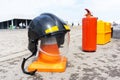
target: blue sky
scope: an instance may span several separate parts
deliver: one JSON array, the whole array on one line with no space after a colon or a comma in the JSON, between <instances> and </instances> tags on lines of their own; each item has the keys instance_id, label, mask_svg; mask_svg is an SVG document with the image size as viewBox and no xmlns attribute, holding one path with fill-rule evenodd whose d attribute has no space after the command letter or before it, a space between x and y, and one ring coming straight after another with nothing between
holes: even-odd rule
<instances>
[{"instance_id":1,"label":"blue sky","mask_svg":"<svg viewBox=\"0 0 120 80\"><path fill-rule=\"evenodd\" d=\"M115 21L119 20L120 10L119 12L120 4L120 0L0 0L0 19L5 18L13 16L19 16L23 15L27 17L35 17L41 14L42 13L47 12L52 13L56 15L66 21L71 22L81 22L81 21L84 16L85 13L86 15L86 11L83 9L88 8L90 11L91 9L92 14L99 19L106 21Z\"/></svg>"}]
</instances>

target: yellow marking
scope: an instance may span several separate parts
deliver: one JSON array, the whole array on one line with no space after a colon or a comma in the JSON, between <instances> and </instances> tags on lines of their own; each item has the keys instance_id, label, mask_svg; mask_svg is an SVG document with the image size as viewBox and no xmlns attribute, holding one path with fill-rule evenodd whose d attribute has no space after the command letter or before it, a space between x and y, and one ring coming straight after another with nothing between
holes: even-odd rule
<instances>
[{"instance_id":1,"label":"yellow marking","mask_svg":"<svg viewBox=\"0 0 120 80\"><path fill-rule=\"evenodd\" d=\"M58 26L52 26L52 27L45 30L45 32L46 34L58 31L58 29L59 31Z\"/></svg>"},{"instance_id":2,"label":"yellow marking","mask_svg":"<svg viewBox=\"0 0 120 80\"><path fill-rule=\"evenodd\" d=\"M64 25L64 26L66 30L70 30L70 27L68 25Z\"/></svg>"}]
</instances>

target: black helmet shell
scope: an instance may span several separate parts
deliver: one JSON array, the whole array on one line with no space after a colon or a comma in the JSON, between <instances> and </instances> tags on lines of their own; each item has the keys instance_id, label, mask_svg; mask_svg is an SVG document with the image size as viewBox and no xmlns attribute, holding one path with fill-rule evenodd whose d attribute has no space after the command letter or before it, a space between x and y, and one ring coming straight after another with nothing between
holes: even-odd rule
<instances>
[{"instance_id":1,"label":"black helmet shell","mask_svg":"<svg viewBox=\"0 0 120 80\"><path fill-rule=\"evenodd\" d=\"M52 14L48 13L43 13L45 14L41 14L41 15L37 17L32 20L29 26L28 34L28 36L32 38L32 36L35 40L37 38L46 37L52 35L59 35L60 33L64 33L70 30L68 26L66 29L66 23L60 19L56 16ZM34 37L33 35L29 35L30 34L34 34Z\"/></svg>"}]
</instances>

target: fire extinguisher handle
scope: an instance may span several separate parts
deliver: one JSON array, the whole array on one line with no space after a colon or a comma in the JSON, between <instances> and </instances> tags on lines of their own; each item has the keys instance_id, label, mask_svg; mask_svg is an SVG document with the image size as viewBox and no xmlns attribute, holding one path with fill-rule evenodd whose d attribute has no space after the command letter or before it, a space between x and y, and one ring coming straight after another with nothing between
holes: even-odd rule
<instances>
[{"instance_id":1,"label":"fire extinguisher handle","mask_svg":"<svg viewBox=\"0 0 120 80\"><path fill-rule=\"evenodd\" d=\"M85 9L87 12L86 16L92 16L91 11L89 9Z\"/></svg>"}]
</instances>

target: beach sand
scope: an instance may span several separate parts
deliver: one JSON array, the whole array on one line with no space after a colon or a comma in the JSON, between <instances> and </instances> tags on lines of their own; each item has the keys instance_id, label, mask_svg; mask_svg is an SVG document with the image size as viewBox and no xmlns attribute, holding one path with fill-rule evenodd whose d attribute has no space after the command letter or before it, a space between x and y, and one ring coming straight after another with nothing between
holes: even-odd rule
<instances>
[{"instance_id":1,"label":"beach sand","mask_svg":"<svg viewBox=\"0 0 120 80\"><path fill-rule=\"evenodd\" d=\"M70 42L69 49L68 53L64 54L68 59L67 66L65 72L60 72L62 73L56 72L37 72L36 75L32 76L24 74L21 69L21 64L23 59L31 54L31 52L27 49L28 45L27 29L6 30L0 30L0 80L120 80L120 39L110 39L112 40L108 43L104 45L97 45L97 49L96 52L84 52L81 50L82 42L82 36L81 27L74 27L76 28L71 28L70 35ZM25 67L27 68L28 64L30 64L32 60L34 58L30 58L31 61L29 61L27 62Z\"/></svg>"}]
</instances>

